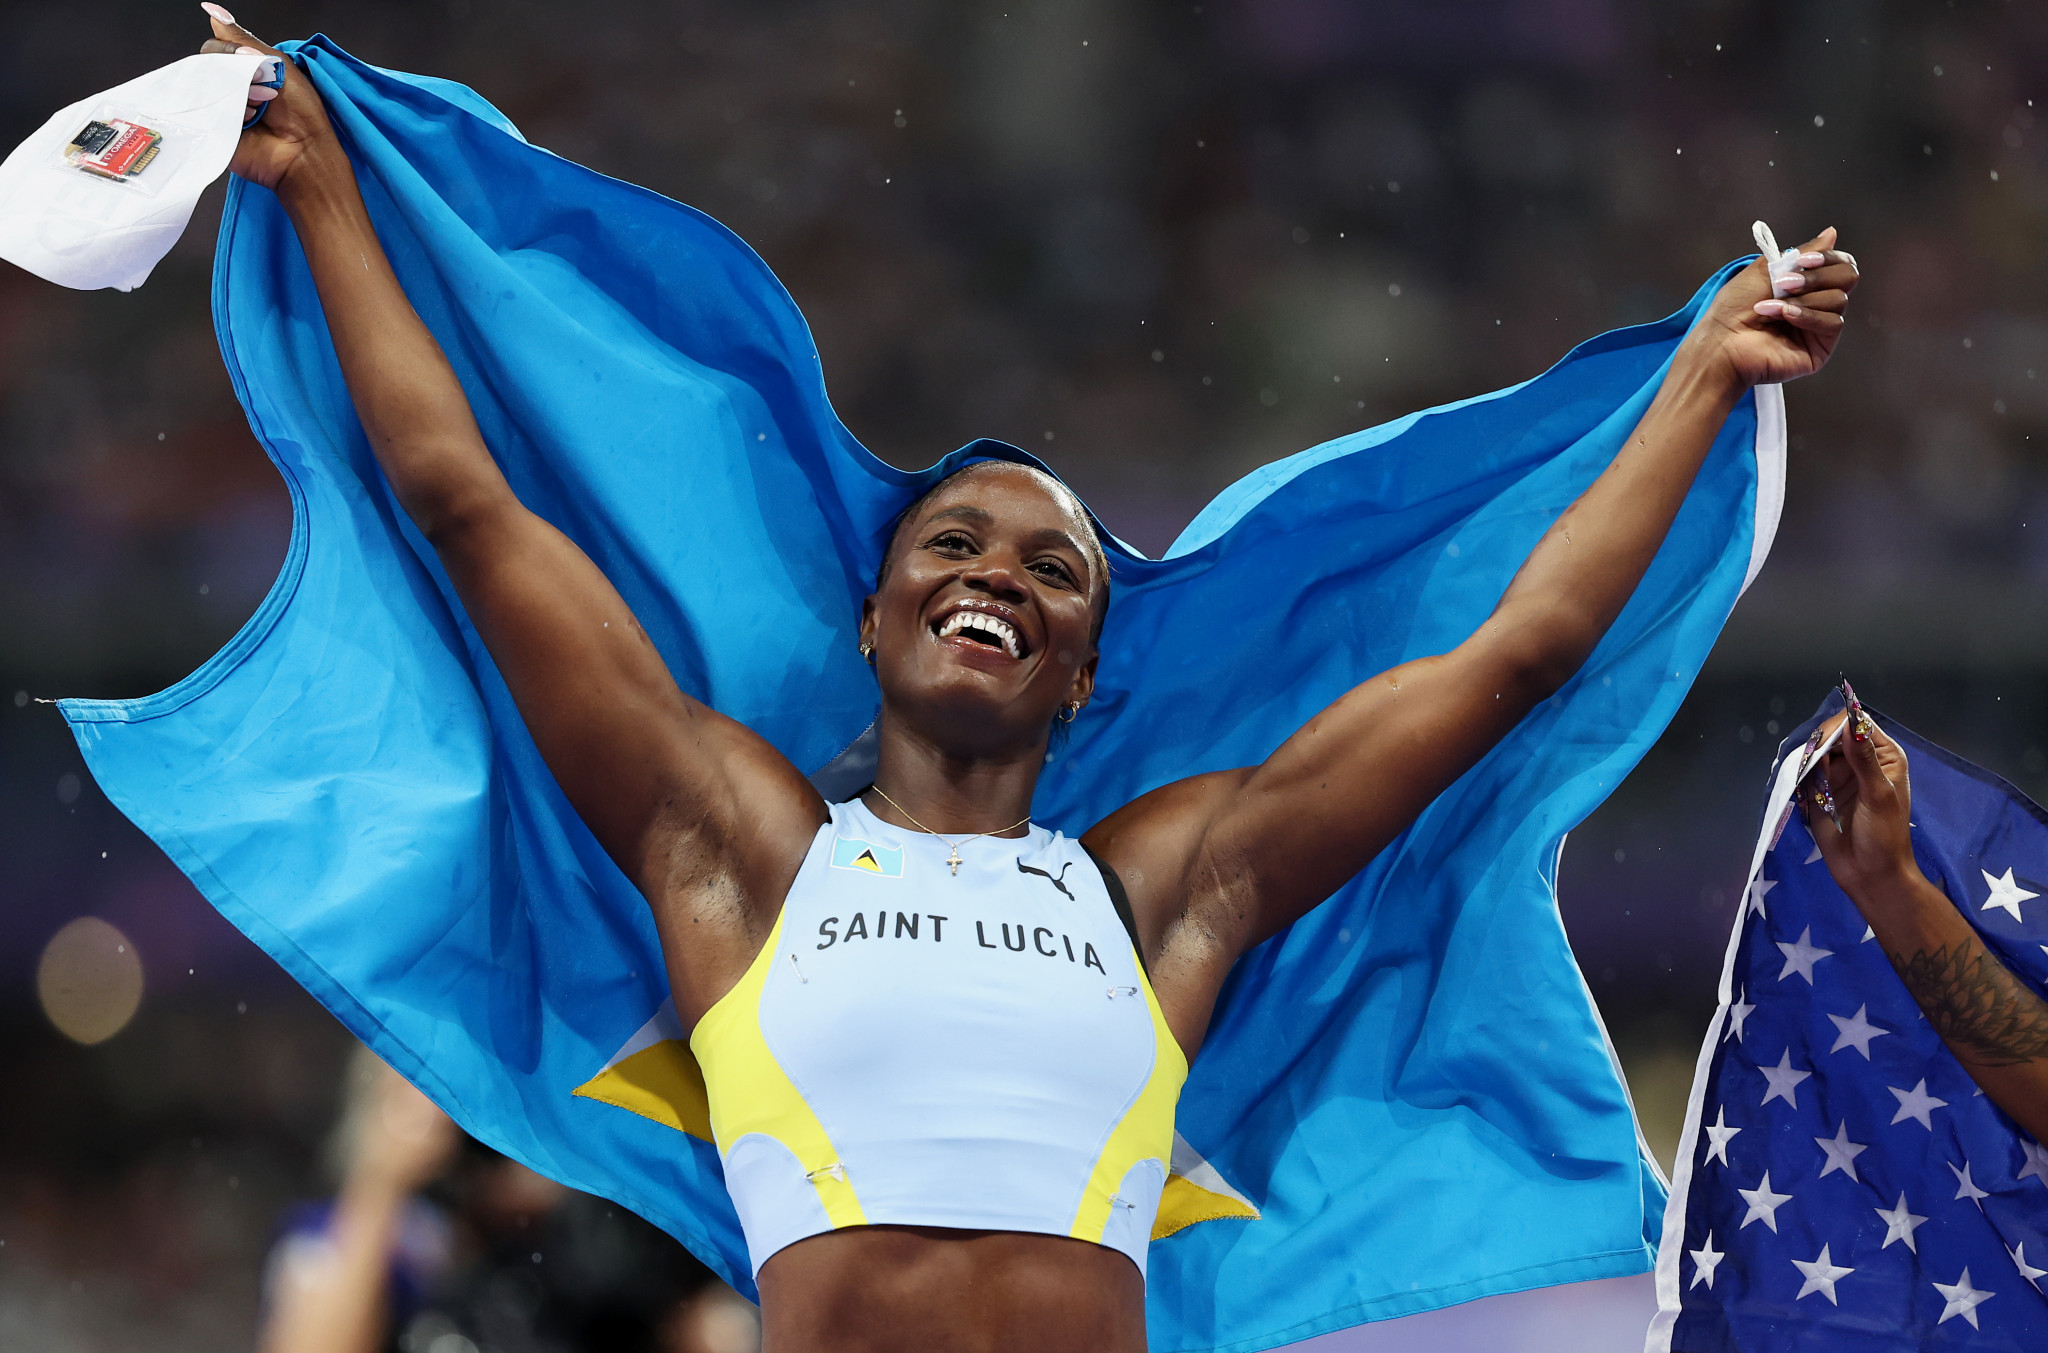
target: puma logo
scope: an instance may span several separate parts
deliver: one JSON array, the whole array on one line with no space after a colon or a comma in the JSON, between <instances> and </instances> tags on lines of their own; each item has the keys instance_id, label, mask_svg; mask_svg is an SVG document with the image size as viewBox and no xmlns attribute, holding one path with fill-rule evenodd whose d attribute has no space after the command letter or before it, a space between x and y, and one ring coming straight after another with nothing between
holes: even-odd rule
<instances>
[{"instance_id":1,"label":"puma logo","mask_svg":"<svg viewBox=\"0 0 2048 1353\"><path fill-rule=\"evenodd\" d=\"M1020 873L1042 876L1072 902L1074 895L1063 882L1064 874L1071 866L1071 861L1062 864L1060 875L1056 877L1047 871L1024 864L1020 857L1015 862Z\"/></svg>"}]
</instances>

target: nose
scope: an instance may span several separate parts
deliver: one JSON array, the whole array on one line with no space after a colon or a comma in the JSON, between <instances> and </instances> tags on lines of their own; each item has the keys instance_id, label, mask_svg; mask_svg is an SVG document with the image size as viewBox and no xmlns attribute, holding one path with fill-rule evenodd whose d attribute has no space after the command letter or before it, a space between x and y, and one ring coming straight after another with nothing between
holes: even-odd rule
<instances>
[{"instance_id":1,"label":"nose","mask_svg":"<svg viewBox=\"0 0 2048 1353\"><path fill-rule=\"evenodd\" d=\"M1021 562L992 552L978 559L975 567L961 579L970 589L987 594L993 599L1015 602L1024 601L1029 594L1023 582Z\"/></svg>"}]
</instances>

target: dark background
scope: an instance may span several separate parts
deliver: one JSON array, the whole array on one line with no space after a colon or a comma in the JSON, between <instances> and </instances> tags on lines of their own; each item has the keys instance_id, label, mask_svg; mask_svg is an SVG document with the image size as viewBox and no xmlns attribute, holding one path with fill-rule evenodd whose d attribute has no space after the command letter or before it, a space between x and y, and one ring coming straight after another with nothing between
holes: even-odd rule
<instances>
[{"instance_id":1,"label":"dark background","mask_svg":"<svg viewBox=\"0 0 2048 1353\"><path fill-rule=\"evenodd\" d=\"M1652 1141L1668 1155L1739 889L1772 745L1845 670L1870 703L2037 794L2048 780L2048 424L2048 163L2043 160L2048 7L2018 3L1483 0L1276 0L1159 4L1099 0L683 3L243 3L241 19L272 39L323 30L367 60L467 81L543 146L699 206L752 242L789 286L817 332L836 406L857 435L892 462L921 465L977 435L1005 438L1045 455L1125 539L1157 553L1219 488L1266 461L1362 426L1531 377L1589 335L1672 311L1766 219L1788 244L1835 223L1867 272L1840 355L1822 377L1790 389L1790 493L1774 553L1665 739L1567 848L1561 892L1568 928L1634 1082ZM68 292L0 266L0 1346L62 1348L247 1346L262 1252L281 1201L320 1189L316 1158L347 1045L337 1026L221 920L94 788L47 697L139 695L171 683L211 654L257 606L281 559L290 521L282 485L246 429L217 357L206 303L217 188L157 275L135 294ZM15 144L58 107L186 53L207 35L194 5L0 5L0 146ZM88 913L119 925L143 958L147 995L131 1026L92 1049L65 1041L39 1012L33 973L52 933Z\"/></svg>"}]
</instances>

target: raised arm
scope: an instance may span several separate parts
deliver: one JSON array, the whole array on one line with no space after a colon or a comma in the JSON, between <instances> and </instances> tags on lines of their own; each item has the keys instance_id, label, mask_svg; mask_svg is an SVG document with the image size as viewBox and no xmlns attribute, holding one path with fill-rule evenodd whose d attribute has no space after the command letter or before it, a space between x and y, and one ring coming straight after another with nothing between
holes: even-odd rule
<instances>
[{"instance_id":1,"label":"raised arm","mask_svg":"<svg viewBox=\"0 0 2048 1353\"><path fill-rule=\"evenodd\" d=\"M300 236L358 416L397 499L435 549L556 780L587 826L653 905L670 960L675 995L686 1016L700 1012L744 971L824 814L823 801L792 766L761 738L682 693L621 596L580 548L518 501L485 445L453 368L410 304L386 259L344 151L309 80L287 60L285 86L262 123L244 134L231 168L245 179L274 190ZM207 50L269 49L209 5L215 36Z\"/></svg>"},{"instance_id":2,"label":"raised arm","mask_svg":"<svg viewBox=\"0 0 2048 1353\"><path fill-rule=\"evenodd\" d=\"M1481 629L1449 653L1405 664L1363 683L1323 711L1259 765L1167 785L1106 819L1087 839L1119 871L1129 889L1168 1014L1184 1044L1206 1024L1209 1002L1235 956L1299 917L1360 870L1437 796L1578 670L1627 601L1652 562L1727 414L1749 386L1806 375L1826 362L1843 324L1841 313L1857 275L1852 258L1835 250L1832 228L1806 247L1809 269L1796 301L1775 301L1761 260L1730 280L1682 343L1652 404L1613 462L1540 540Z\"/></svg>"},{"instance_id":3,"label":"raised arm","mask_svg":"<svg viewBox=\"0 0 2048 1353\"><path fill-rule=\"evenodd\" d=\"M1843 716L1855 720L1819 772L1829 780L1840 828L1818 810L1813 775L1801 789L1801 804L1830 874L1862 912L1880 946L1934 1029L1984 1092L2038 1141L2048 1141L2048 1002L2025 985L1994 955L1944 892L1925 877L1916 860L1910 837L1911 796L1908 763L1903 749L1855 706Z\"/></svg>"}]
</instances>

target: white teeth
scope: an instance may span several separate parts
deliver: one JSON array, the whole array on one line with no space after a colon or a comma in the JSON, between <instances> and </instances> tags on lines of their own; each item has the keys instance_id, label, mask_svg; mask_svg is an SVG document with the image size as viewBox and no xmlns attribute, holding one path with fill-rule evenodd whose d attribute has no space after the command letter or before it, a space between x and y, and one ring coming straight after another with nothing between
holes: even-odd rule
<instances>
[{"instance_id":1,"label":"white teeth","mask_svg":"<svg viewBox=\"0 0 2048 1353\"><path fill-rule=\"evenodd\" d=\"M1021 658L1021 646L1016 630L1008 622L989 614L968 608L950 614L938 628L938 637L948 637L970 628L987 633L999 640L1006 653L1013 658Z\"/></svg>"}]
</instances>

